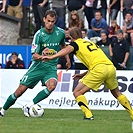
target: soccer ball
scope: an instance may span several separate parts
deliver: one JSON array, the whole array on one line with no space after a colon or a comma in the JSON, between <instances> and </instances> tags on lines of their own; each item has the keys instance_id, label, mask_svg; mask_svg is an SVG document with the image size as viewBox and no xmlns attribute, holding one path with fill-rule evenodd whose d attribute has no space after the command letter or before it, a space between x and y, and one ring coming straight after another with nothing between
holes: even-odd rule
<instances>
[{"instance_id":1,"label":"soccer ball","mask_svg":"<svg viewBox=\"0 0 133 133\"><path fill-rule=\"evenodd\" d=\"M42 109L40 105L36 104L35 104L31 106L29 110L29 113L31 117L39 117L43 116L44 112L44 111L43 107Z\"/></svg>"}]
</instances>

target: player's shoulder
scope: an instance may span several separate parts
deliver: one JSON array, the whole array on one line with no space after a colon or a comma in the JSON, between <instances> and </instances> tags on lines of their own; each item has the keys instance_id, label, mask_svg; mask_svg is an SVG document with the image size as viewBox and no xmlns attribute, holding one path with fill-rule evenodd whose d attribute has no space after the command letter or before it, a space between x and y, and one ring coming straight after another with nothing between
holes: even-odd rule
<instances>
[{"instance_id":1,"label":"player's shoulder","mask_svg":"<svg viewBox=\"0 0 133 133\"><path fill-rule=\"evenodd\" d=\"M61 27L54 26L55 32L59 32L63 34L65 34L65 33L64 29L60 28Z\"/></svg>"},{"instance_id":2,"label":"player's shoulder","mask_svg":"<svg viewBox=\"0 0 133 133\"><path fill-rule=\"evenodd\" d=\"M42 29L42 28L38 30L34 35L34 36L38 36L43 32Z\"/></svg>"}]
</instances>

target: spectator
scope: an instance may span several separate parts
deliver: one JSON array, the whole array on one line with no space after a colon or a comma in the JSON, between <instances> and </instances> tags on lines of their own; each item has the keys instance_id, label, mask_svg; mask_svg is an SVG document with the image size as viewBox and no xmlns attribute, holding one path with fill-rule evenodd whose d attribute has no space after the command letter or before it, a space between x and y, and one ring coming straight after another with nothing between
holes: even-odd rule
<instances>
[{"instance_id":1,"label":"spectator","mask_svg":"<svg viewBox=\"0 0 133 133\"><path fill-rule=\"evenodd\" d=\"M118 35L116 33L119 28L120 30L120 26L117 24L116 20L111 20L111 26L109 28L109 32L108 30L109 35L108 36L111 40L112 41L117 38L116 36Z\"/></svg>"},{"instance_id":2,"label":"spectator","mask_svg":"<svg viewBox=\"0 0 133 133\"><path fill-rule=\"evenodd\" d=\"M93 6L94 10L94 15L96 11L99 10L102 14L103 17L106 21L107 8L107 1L105 0L94 0Z\"/></svg>"},{"instance_id":3,"label":"spectator","mask_svg":"<svg viewBox=\"0 0 133 133\"><path fill-rule=\"evenodd\" d=\"M125 16L125 20L123 22L123 28L124 34L124 38L126 38L130 44L132 44L133 47L133 17L131 12L127 12Z\"/></svg>"},{"instance_id":4,"label":"spectator","mask_svg":"<svg viewBox=\"0 0 133 133\"><path fill-rule=\"evenodd\" d=\"M7 14L13 16L17 18L22 19L23 15L22 8L22 1L24 0L9 0L9 2L7 10ZM6 6L6 4L7 0L3 0L3 4L2 8L0 12L5 12Z\"/></svg>"},{"instance_id":5,"label":"spectator","mask_svg":"<svg viewBox=\"0 0 133 133\"><path fill-rule=\"evenodd\" d=\"M35 32L39 30L40 28L44 26L43 18L45 13L49 8L50 10L50 8L48 0L32 0L32 7L35 20Z\"/></svg>"},{"instance_id":6,"label":"spectator","mask_svg":"<svg viewBox=\"0 0 133 133\"><path fill-rule=\"evenodd\" d=\"M80 19L82 19L84 22L84 14L83 13L85 5L86 0L67 0L67 7L69 12L68 13L68 18L70 18L69 15L70 17L70 12L74 10L76 10L78 12Z\"/></svg>"},{"instance_id":7,"label":"spectator","mask_svg":"<svg viewBox=\"0 0 133 133\"><path fill-rule=\"evenodd\" d=\"M111 20L116 20L118 13L120 10L120 1L122 0L110 0L110 2L108 8L108 12L111 18Z\"/></svg>"},{"instance_id":8,"label":"spectator","mask_svg":"<svg viewBox=\"0 0 133 133\"><path fill-rule=\"evenodd\" d=\"M58 16L62 19L63 19L64 24L63 25L65 26L65 19L66 11L65 0L52 0L52 7L56 12ZM64 27L64 28L65 28L66 27Z\"/></svg>"},{"instance_id":9,"label":"spectator","mask_svg":"<svg viewBox=\"0 0 133 133\"><path fill-rule=\"evenodd\" d=\"M69 44L71 42L71 38L69 36L69 28L66 28L65 31L65 40L66 44Z\"/></svg>"},{"instance_id":10,"label":"spectator","mask_svg":"<svg viewBox=\"0 0 133 133\"><path fill-rule=\"evenodd\" d=\"M23 0L10 0L7 2L9 2L7 10L7 14L11 16L13 16L19 19L22 19L23 18L22 3ZM3 6L0 12L5 12L7 0L3 0ZM19 22L18 25L18 32L20 32L21 22Z\"/></svg>"},{"instance_id":11,"label":"spectator","mask_svg":"<svg viewBox=\"0 0 133 133\"><path fill-rule=\"evenodd\" d=\"M63 24L65 24L63 19L59 16L57 14L57 18L55 24L58 28L59 27L63 29L65 28L65 25Z\"/></svg>"},{"instance_id":12,"label":"spectator","mask_svg":"<svg viewBox=\"0 0 133 133\"><path fill-rule=\"evenodd\" d=\"M88 40L87 33L87 29L81 29L82 37L84 40Z\"/></svg>"},{"instance_id":13,"label":"spectator","mask_svg":"<svg viewBox=\"0 0 133 133\"><path fill-rule=\"evenodd\" d=\"M80 28L80 29L84 28L84 24L82 19L80 19L77 11L76 10L72 10L74 11L71 11L71 13L69 21L69 28L76 27Z\"/></svg>"},{"instance_id":14,"label":"spectator","mask_svg":"<svg viewBox=\"0 0 133 133\"><path fill-rule=\"evenodd\" d=\"M24 62L18 58L18 54L15 52L13 52L11 56L11 58L6 64L5 69L25 69Z\"/></svg>"},{"instance_id":15,"label":"spectator","mask_svg":"<svg viewBox=\"0 0 133 133\"><path fill-rule=\"evenodd\" d=\"M94 15L93 12L94 14L93 9L93 1L95 0L86 0L84 11L86 18L88 22L88 28L91 29L91 21L93 17L94 19Z\"/></svg>"},{"instance_id":16,"label":"spectator","mask_svg":"<svg viewBox=\"0 0 133 133\"><path fill-rule=\"evenodd\" d=\"M112 61L117 70L125 70L126 68L126 64L128 60L129 54L129 45L127 41L123 38L123 32L120 28L117 32L117 40L116 40L110 44L109 48L110 54L111 58L112 56Z\"/></svg>"},{"instance_id":17,"label":"spectator","mask_svg":"<svg viewBox=\"0 0 133 133\"><path fill-rule=\"evenodd\" d=\"M131 11L133 15L133 0L121 0L121 9L120 9L123 13L123 19L125 19L126 12Z\"/></svg>"},{"instance_id":18,"label":"spectator","mask_svg":"<svg viewBox=\"0 0 133 133\"><path fill-rule=\"evenodd\" d=\"M92 29L89 29L88 32L88 36L89 40L91 37L100 36L100 31L105 30L107 31L108 30L108 26L106 21L103 17L102 19L102 13L100 11L96 11L95 14L95 19L94 17L91 21L91 25Z\"/></svg>"},{"instance_id":19,"label":"spectator","mask_svg":"<svg viewBox=\"0 0 133 133\"><path fill-rule=\"evenodd\" d=\"M100 34L101 40L96 43L98 46L109 46L111 43L110 39L108 38L108 34L105 32L103 30Z\"/></svg>"}]
</instances>

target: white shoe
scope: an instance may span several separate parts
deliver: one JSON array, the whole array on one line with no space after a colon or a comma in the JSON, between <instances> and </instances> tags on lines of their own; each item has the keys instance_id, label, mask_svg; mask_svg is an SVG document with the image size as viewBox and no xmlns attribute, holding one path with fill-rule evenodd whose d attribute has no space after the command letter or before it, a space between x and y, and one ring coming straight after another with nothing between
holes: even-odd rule
<instances>
[{"instance_id":1,"label":"white shoe","mask_svg":"<svg viewBox=\"0 0 133 133\"><path fill-rule=\"evenodd\" d=\"M22 109L24 113L25 116L28 117L29 117L29 107L26 106L28 105L24 105Z\"/></svg>"}]
</instances>

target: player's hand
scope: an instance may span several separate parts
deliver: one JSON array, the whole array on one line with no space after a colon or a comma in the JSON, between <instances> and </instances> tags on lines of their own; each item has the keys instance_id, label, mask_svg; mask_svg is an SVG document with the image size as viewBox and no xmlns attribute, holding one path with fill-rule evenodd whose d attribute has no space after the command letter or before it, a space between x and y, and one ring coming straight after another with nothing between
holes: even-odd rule
<instances>
[{"instance_id":1,"label":"player's hand","mask_svg":"<svg viewBox=\"0 0 133 133\"><path fill-rule=\"evenodd\" d=\"M49 52L49 48L45 48L42 52L44 56L47 56Z\"/></svg>"},{"instance_id":2,"label":"player's hand","mask_svg":"<svg viewBox=\"0 0 133 133\"><path fill-rule=\"evenodd\" d=\"M79 80L84 76L81 74L76 74L72 76L74 80L78 81Z\"/></svg>"},{"instance_id":3,"label":"player's hand","mask_svg":"<svg viewBox=\"0 0 133 133\"><path fill-rule=\"evenodd\" d=\"M71 62L69 60L66 64L67 71L66 69L67 72L69 68L70 70L71 66Z\"/></svg>"},{"instance_id":4,"label":"player's hand","mask_svg":"<svg viewBox=\"0 0 133 133\"><path fill-rule=\"evenodd\" d=\"M39 55L37 59L39 60L43 60L44 56L43 55Z\"/></svg>"},{"instance_id":5,"label":"player's hand","mask_svg":"<svg viewBox=\"0 0 133 133\"><path fill-rule=\"evenodd\" d=\"M44 62L48 61L53 59L52 56L43 56L42 59Z\"/></svg>"}]
</instances>

